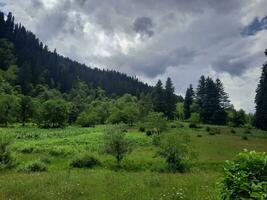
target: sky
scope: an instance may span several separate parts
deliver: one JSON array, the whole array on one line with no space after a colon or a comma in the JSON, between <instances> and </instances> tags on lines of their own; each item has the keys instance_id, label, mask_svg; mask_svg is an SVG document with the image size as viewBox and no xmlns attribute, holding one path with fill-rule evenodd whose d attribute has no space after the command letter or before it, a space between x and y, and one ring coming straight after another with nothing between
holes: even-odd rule
<instances>
[{"instance_id":1,"label":"sky","mask_svg":"<svg viewBox=\"0 0 267 200\"><path fill-rule=\"evenodd\" d=\"M261 0L133 0L14 0L0 0L0 9L6 13L11 11L15 17L16 22L20 22L39 37L52 51L56 48L58 53L71 58L92 67L97 67L107 69L114 69L135 77L153 86L160 78L164 83L168 76L173 80L177 94L184 95L187 88L191 82L195 88L200 76L203 75L221 79L232 103L236 109L243 109L249 112L254 112L254 102L255 92L261 72L262 64L267 60L263 53L267 46L267 0Z\"/></svg>"}]
</instances>

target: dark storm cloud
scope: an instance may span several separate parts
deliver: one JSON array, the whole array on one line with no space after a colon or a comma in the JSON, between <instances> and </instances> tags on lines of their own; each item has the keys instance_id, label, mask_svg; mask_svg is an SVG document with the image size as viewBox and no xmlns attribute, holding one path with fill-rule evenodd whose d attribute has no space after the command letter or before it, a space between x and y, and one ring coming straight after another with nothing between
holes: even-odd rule
<instances>
[{"instance_id":1,"label":"dark storm cloud","mask_svg":"<svg viewBox=\"0 0 267 200\"><path fill-rule=\"evenodd\" d=\"M44 5L43 6L43 2L39 0L34 0L36 1L32 1L33 10L34 9L42 9Z\"/></svg>"},{"instance_id":2,"label":"dark storm cloud","mask_svg":"<svg viewBox=\"0 0 267 200\"><path fill-rule=\"evenodd\" d=\"M144 17L140 17L136 18L133 24L133 27L134 31L135 31L143 36L146 35L149 37L153 36L154 34L154 30L153 32L154 25L151 18L143 16Z\"/></svg>"},{"instance_id":3,"label":"dark storm cloud","mask_svg":"<svg viewBox=\"0 0 267 200\"><path fill-rule=\"evenodd\" d=\"M222 72L227 72L232 75L237 76L241 75L248 67L249 66L247 62L243 60L235 60L234 58L226 57L221 57L212 63L212 67L217 71Z\"/></svg>"}]
</instances>

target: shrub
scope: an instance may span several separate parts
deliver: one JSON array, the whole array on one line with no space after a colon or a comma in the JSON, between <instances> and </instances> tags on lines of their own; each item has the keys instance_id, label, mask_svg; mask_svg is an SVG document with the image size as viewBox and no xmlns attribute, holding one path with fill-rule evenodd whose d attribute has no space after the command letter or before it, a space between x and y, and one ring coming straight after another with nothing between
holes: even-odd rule
<instances>
[{"instance_id":1,"label":"shrub","mask_svg":"<svg viewBox=\"0 0 267 200\"><path fill-rule=\"evenodd\" d=\"M221 132L219 128L211 128L209 132L209 135L214 135L222 133Z\"/></svg>"},{"instance_id":2,"label":"shrub","mask_svg":"<svg viewBox=\"0 0 267 200\"><path fill-rule=\"evenodd\" d=\"M70 166L77 168L91 168L97 166L101 164L99 160L93 156L89 155L81 155L83 156L78 156L78 157L71 161Z\"/></svg>"},{"instance_id":3,"label":"shrub","mask_svg":"<svg viewBox=\"0 0 267 200\"><path fill-rule=\"evenodd\" d=\"M117 163L117 166L120 167L120 163L121 161L126 155L128 153L131 151L130 144L129 140L124 136L126 136L124 130L122 126L114 126L107 129L104 136L104 151L109 154L113 155L116 159Z\"/></svg>"},{"instance_id":4,"label":"shrub","mask_svg":"<svg viewBox=\"0 0 267 200\"><path fill-rule=\"evenodd\" d=\"M145 132L145 127L139 127L139 131L141 132Z\"/></svg>"},{"instance_id":5,"label":"shrub","mask_svg":"<svg viewBox=\"0 0 267 200\"><path fill-rule=\"evenodd\" d=\"M48 153L52 156L66 156L66 155L70 154L70 150L69 149L65 147L66 148L62 147L53 147L50 149L48 149Z\"/></svg>"},{"instance_id":6,"label":"shrub","mask_svg":"<svg viewBox=\"0 0 267 200\"><path fill-rule=\"evenodd\" d=\"M172 172L184 172L190 169L193 158L195 158L195 154L194 153L191 149L189 145L190 139L188 135L184 135L168 134L163 138L161 142L159 151L158 153L161 157L165 158L166 162L168 165L168 170Z\"/></svg>"},{"instance_id":7,"label":"shrub","mask_svg":"<svg viewBox=\"0 0 267 200\"><path fill-rule=\"evenodd\" d=\"M146 133L147 136L151 136L153 133L153 131L149 130L147 130Z\"/></svg>"},{"instance_id":8,"label":"shrub","mask_svg":"<svg viewBox=\"0 0 267 200\"><path fill-rule=\"evenodd\" d=\"M248 140L248 138L245 134L244 136L242 136L243 141L244 140Z\"/></svg>"},{"instance_id":9,"label":"shrub","mask_svg":"<svg viewBox=\"0 0 267 200\"><path fill-rule=\"evenodd\" d=\"M196 136L201 138L202 136L203 135L199 134Z\"/></svg>"},{"instance_id":10,"label":"shrub","mask_svg":"<svg viewBox=\"0 0 267 200\"><path fill-rule=\"evenodd\" d=\"M206 127L206 131L209 132L210 132L210 127Z\"/></svg>"},{"instance_id":11,"label":"shrub","mask_svg":"<svg viewBox=\"0 0 267 200\"><path fill-rule=\"evenodd\" d=\"M224 173L221 181L220 182L220 192L222 200L237 199L267 199L267 157L266 153L262 153L253 151L248 152L246 149L244 152L240 153L234 161L226 161L224 169Z\"/></svg>"},{"instance_id":12,"label":"shrub","mask_svg":"<svg viewBox=\"0 0 267 200\"><path fill-rule=\"evenodd\" d=\"M174 123L173 125L172 123L171 128L177 128L177 127Z\"/></svg>"},{"instance_id":13,"label":"shrub","mask_svg":"<svg viewBox=\"0 0 267 200\"><path fill-rule=\"evenodd\" d=\"M198 126L194 123L190 123L189 126L189 128L198 128Z\"/></svg>"},{"instance_id":14,"label":"shrub","mask_svg":"<svg viewBox=\"0 0 267 200\"><path fill-rule=\"evenodd\" d=\"M152 144L155 146L159 146L160 144L161 136L158 134L153 134L152 139Z\"/></svg>"},{"instance_id":15,"label":"shrub","mask_svg":"<svg viewBox=\"0 0 267 200\"><path fill-rule=\"evenodd\" d=\"M83 127L90 127L94 126L100 122L100 118L96 112L85 112L81 113L78 117L76 123L77 121L77 124Z\"/></svg>"},{"instance_id":16,"label":"shrub","mask_svg":"<svg viewBox=\"0 0 267 200\"><path fill-rule=\"evenodd\" d=\"M10 143L10 141L6 138L0 138L0 169L4 169L11 168L13 163L13 159L11 155L11 153L8 147L9 147Z\"/></svg>"},{"instance_id":17,"label":"shrub","mask_svg":"<svg viewBox=\"0 0 267 200\"><path fill-rule=\"evenodd\" d=\"M64 100L59 99L57 100L49 100L45 102L42 106L39 116L38 125L44 128L62 128L66 126L67 125L68 115L69 110L68 105Z\"/></svg>"},{"instance_id":18,"label":"shrub","mask_svg":"<svg viewBox=\"0 0 267 200\"><path fill-rule=\"evenodd\" d=\"M167 128L167 122L165 118L164 117L163 113L151 112L150 112L146 118L144 124L144 125L146 129L154 130L159 133L165 131Z\"/></svg>"},{"instance_id":19,"label":"shrub","mask_svg":"<svg viewBox=\"0 0 267 200\"><path fill-rule=\"evenodd\" d=\"M231 129L231 133L234 134L236 133L235 129Z\"/></svg>"},{"instance_id":20,"label":"shrub","mask_svg":"<svg viewBox=\"0 0 267 200\"><path fill-rule=\"evenodd\" d=\"M189 118L189 122L193 123L197 124L195 123L200 123L200 115L201 114L197 113L193 112L195 113L191 113L191 117Z\"/></svg>"},{"instance_id":21,"label":"shrub","mask_svg":"<svg viewBox=\"0 0 267 200\"><path fill-rule=\"evenodd\" d=\"M184 128L184 125L180 123L178 123L177 126L177 128Z\"/></svg>"},{"instance_id":22,"label":"shrub","mask_svg":"<svg viewBox=\"0 0 267 200\"><path fill-rule=\"evenodd\" d=\"M33 152L34 148L30 146L26 146L19 148L18 151L25 154L28 154Z\"/></svg>"},{"instance_id":23,"label":"shrub","mask_svg":"<svg viewBox=\"0 0 267 200\"><path fill-rule=\"evenodd\" d=\"M25 172L40 172L47 171L47 168L45 163L40 160L34 160L36 161L31 161L27 163L22 167L18 170L20 171Z\"/></svg>"},{"instance_id":24,"label":"shrub","mask_svg":"<svg viewBox=\"0 0 267 200\"><path fill-rule=\"evenodd\" d=\"M251 130L249 129L245 129L244 134L252 134Z\"/></svg>"}]
</instances>

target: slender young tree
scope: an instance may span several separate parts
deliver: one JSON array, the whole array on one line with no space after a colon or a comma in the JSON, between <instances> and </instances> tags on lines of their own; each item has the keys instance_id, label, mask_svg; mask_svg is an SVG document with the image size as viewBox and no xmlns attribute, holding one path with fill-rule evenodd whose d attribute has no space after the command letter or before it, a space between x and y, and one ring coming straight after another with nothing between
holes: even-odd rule
<instances>
[{"instance_id":1,"label":"slender young tree","mask_svg":"<svg viewBox=\"0 0 267 200\"><path fill-rule=\"evenodd\" d=\"M190 108L193 102L194 95L194 91L191 83L188 89L187 87L187 89L184 102L184 117L185 119L189 119L191 115L191 110Z\"/></svg>"},{"instance_id":2,"label":"slender young tree","mask_svg":"<svg viewBox=\"0 0 267 200\"><path fill-rule=\"evenodd\" d=\"M165 96L164 94L165 102L165 112L164 112L166 117L170 120L174 119L175 109L176 111L176 98L174 92L175 89L173 85L172 81L170 77L168 77L166 82L165 89Z\"/></svg>"},{"instance_id":3,"label":"slender young tree","mask_svg":"<svg viewBox=\"0 0 267 200\"><path fill-rule=\"evenodd\" d=\"M258 86L256 90L256 94L255 101L256 105L255 120L255 126L258 128L265 130L267 130L267 63L266 63L263 65L262 72ZM267 56L267 48L265 51L265 55Z\"/></svg>"}]
</instances>

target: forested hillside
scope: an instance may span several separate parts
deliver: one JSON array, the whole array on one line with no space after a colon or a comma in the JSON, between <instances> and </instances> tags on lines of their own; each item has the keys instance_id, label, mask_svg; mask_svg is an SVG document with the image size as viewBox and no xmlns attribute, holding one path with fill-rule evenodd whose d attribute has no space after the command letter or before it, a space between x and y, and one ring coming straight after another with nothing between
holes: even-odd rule
<instances>
[{"instance_id":1,"label":"forested hillside","mask_svg":"<svg viewBox=\"0 0 267 200\"><path fill-rule=\"evenodd\" d=\"M58 89L62 92L68 92L76 85L79 80L83 81L90 87L99 87L105 90L106 94L110 95L113 94L120 95L127 93L134 95L138 95L142 92L146 93L151 92L152 88L136 79L115 71L107 70L101 70L96 68L92 69L83 64L71 60L58 54L55 49L52 53L35 35L20 24L15 24L14 18L10 12L5 18L4 13L0 12L0 39L1 37L0 48L1 53L0 60L0 66L2 70L6 70L9 66L14 65L18 66L19 70L18 84L20 85L23 94L30 95L35 87L39 84Z\"/></svg>"}]
</instances>

